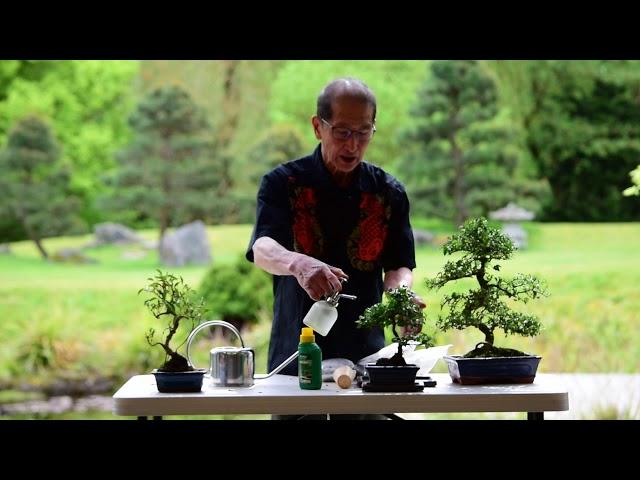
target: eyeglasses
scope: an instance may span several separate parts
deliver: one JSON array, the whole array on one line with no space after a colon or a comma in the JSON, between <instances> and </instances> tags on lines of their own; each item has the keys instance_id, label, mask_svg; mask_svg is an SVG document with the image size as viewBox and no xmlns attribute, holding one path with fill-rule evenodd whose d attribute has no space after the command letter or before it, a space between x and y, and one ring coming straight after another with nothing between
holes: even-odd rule
<instances>
[{"instance_id":1,"label":"eyeglasses","mask_svg":"<svg viewBox=\"0 0 640 480\"><path fill-rule=\"evenodd\" d=\"M318 118L323 122L331 128L332 137L337 140L344 141L348 140L353 136L355 136L356 140L360 142L366 142L370 140L376 131L375 125L369 129L361 131L356 130L352 130L348 128L344 127L336 127L332 125L327 121L321 117Z\"/></svg>"}]
</instances>

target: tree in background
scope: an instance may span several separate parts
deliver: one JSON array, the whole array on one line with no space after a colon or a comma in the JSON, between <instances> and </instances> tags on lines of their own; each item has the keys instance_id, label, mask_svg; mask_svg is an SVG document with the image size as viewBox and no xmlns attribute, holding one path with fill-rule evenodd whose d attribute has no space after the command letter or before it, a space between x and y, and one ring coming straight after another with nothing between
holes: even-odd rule
<instances>
[{"instance_id":1,"label":"tree in background","mask_svg":"<svg viewBox=\"0 0 640 480\"><path fill-rule=\"evenodd\" d=\"M221 179L218 188L220 201L227 199L224 205L219 205L211 221L217 223L231 223L252 221L252 214L246 199L255 196L255 189L247 177L247 172L253 168L247 155L255 142L269 126L271 122L268 112L271 86L279 68L286 62L261 60L167 61L148 60L141 62L141 80L142 90L147 92L166 84L176 84L185 89L199 106L205 110L208 122L213 127L209 132L211 141L216 147L216 167Z\"/></svg>"},{"instance_id":2,"label":"tree in background","mask_svg":"<svg viewBox=\"0 0 640 480\"><path fill-rule=\"evenodd\" d=\"M498 107L496 87L491 77L487 75L476 61L435 61L430 64L430 76L419 91L417 101L411 111L413 125L405 131L407 153L402 159L401 168L414 211L425 216L447 219L459 225L472 216L487 215L489 211L503 206L510 201L519 201L531 207L542 188L534 182L518 177L518 152L513 143L513 131L497 121Z\"/></svg>"},{"instance_id":3,"label":"tree in background","mask_svg":"<svg viewBox=\"0 0 640 480\"><path fill-rule=\"evenodd\" d=\"M114 191L104 202L111 211L127 211L131 220L140 214L158 221L160 244L168 227L197 219L206 220L210 211L220 203L217 190L219 182L211 143L203 139L207 125L203 112L181 87L167 86L156 89L143 98L129 119L129 123L135 135L131 144L117 155L118 169L110 179Z\"/></svg>"},{"instance_id":4,"label":"tree in background","mask_svg":"<svg viewBox=\"0 0 640 480\"><path fill-rule=\"evenodd\" d=\"M554 221L620 221L640 219L640 205L618 194L627 186L627 173L637 165L640 155L640 61L555 61L495 61L490 66L497 75L504 101L511 106L514 120L523 126L526 146L531 159L535 163L539 176L547 178L551 187L552 197L543 212L543 219Z\"/></svg>"},{"instance_id":5,"label":"tree in background","mask_svg":"<svg viewBox=\"0 0 640 480\"><path fill-rule=\"evenodd\" d=\"M16 219L36 246L43 258L49 258L42 242L43 237L57 235L68 230L73 224L74 219L73 215L78 206L77 199L69 193L70 177L68 171L58 161L60 154L58 146L49 126L42 120L34 116L23 118L10 132L6 147L0 154L0 212Z\"/></svg>"},{"instance_id":6,"label":"tree in background","mask_svg":"<svg viewBox=\"0 0 640 480\"><path fill-rule=\"evenodd\" d=\"M238 189L233 192L238 213L238 221L242 223L252 223L255 219L256 196L262 176L270 170L281 164L301 157L308 153L305 148L303 138L297 128L289 125L280 124L272 126L264 131L252 145L246 157L244 173L237 183Z\"/></svg>"},{"instance_id":7,"label":"tree in background","mask_svg":"<svg viewBox=\"0 0 640 480\"><path fill-rule=\"evenodd\" d=\"M15 61L0 61L0 143L4 143L9 127L32 112L49 119L59 141L64 147L64 160L71 172L71 190L80 202L79 215L85 222L85 231L91 224L104 220L102 213L96 208L95 199L104 193L103 174L115 168L114 152L129 140L130 132L125 119L132 109L134 96L133 81L138 71L138 61L89 60L59 61ZM7 230L0 230L0 238L7 232L15 241L17 232L7 225Z\"/></svg>"}]
</instances>

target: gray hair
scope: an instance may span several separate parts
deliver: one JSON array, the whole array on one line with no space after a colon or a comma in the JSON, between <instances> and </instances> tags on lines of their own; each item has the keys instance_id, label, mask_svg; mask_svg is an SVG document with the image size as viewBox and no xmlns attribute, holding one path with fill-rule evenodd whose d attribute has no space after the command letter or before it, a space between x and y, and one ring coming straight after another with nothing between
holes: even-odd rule
<instances>
[{"instance_id":1,"label":"gray hair","mask_svg":"<svg viewBox=\"0 0 640 480\"><path fill-rule=\"evenodd\" d=\"M349 77L334 80L324 87L317 99L317 116L328 120L332 120L332 110L331 106L333 102L340 98L354 98L373 107L373 115L372 120L375 124L377 106L375 96L369 87L361 80Z\"/></svg>"}]
</instances>

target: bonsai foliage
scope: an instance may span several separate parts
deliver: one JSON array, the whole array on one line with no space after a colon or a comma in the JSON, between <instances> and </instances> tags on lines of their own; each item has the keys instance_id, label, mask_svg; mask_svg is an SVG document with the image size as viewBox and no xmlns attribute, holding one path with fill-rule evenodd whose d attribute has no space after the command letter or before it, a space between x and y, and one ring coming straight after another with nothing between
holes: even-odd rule
<instances>
[{"instance_id":1,"label":"bonsai foliage","mask_svg":"<svg viewBox=\"0 0 640 480\"><path fill-rule=\"evenodd\" d=\"M512 257L514 249L512 241L498 229L490 227L484 217L469 220L443 245L443 254L450 255L460 251L464 253L462 257L454 261L448 261L434 279L426 279L428 289L438 289L449 283L465 278L472 278L476 280L479 288L463 292L454 292L444 296L441 306L449 308L446 316L439 316L437 324L443 331L453 328L460 330L470 327L477 327L485 336L485 340L464 357L523 356L527 354L516 350L494 347L494 330L499 327L507 334L515 334L533 337L539 333L541 325L535 316L512 311L502 298L525 302L547 295L546 287L534 276L519 274L509 280L497 277L494 272L499 272L500 264L489 265L495 260L506 260Z\"/></svg>"},{"instance_id":2,"label":"bonsai foliage","mask_svg":"<svg viewBox=\"0 0 640 480\"><path fill-rule=\"evenodd\" d=\"M386 292L387 303L381 302L367 308L356 322L359 328L370 328L376 326L383 328L390 326L393 334L393 342L398 342L398 351L390 359L382 358L377 361L377 365L407 365L402 355L402 347L412 341L416 341L427 346L433 346L432 339L427 333L409 333L413 332L419 332L425 322L425 318L422 310L413 300L413 293L405 286L401 286L395 289L391 289ZM404 327L406 333L398 334L398 327Z\"/></svg>"},{"instance_id":3,"label":"bonsai foliage","mask_svg":"<svg viewBox=\"0 0 640 480\"><path fill-rule=\"evenodd\" d=\"M202 298L196 299L194 291L186 284L182 278L158 270L155 276L148 279L150 283L146 288L139 290L138 294L144 291L152 295L144 302L154 317L160 320L166 319L167 325L165 329L166 334L163 341L155 341L155 329L151 328L146 335L147 342L152 346L160 345L164 350L166 355L165 362L157 371L169 372L188 371L194 370L185 357L176 352L185 343L186 339L176 348L171 348L171 343L182 321L191 321L191 330L201 321L206 309Z\"/></svg>"}]
</instances>

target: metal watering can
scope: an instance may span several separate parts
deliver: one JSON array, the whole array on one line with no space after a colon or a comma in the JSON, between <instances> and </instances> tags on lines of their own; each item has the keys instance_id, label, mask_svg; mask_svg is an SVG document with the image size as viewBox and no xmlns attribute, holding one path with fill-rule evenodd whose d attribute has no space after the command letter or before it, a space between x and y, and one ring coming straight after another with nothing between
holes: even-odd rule
<instances>
[{"instance_id":1,"label":"metal watering can","mask_svg":"<svg viewBox=\"0 0 640 480\"><path fill-rule=\"evenodd\" d=\"M189 364L193 365L190 354L191 344L196 334L205 327L218 325L229 329L238 337L242 347L225 346L221 347L216 347L210 350L210 366L208 372L214 386L239 387L249 387L253 385L255 380L268 378L280 371L299 356L297 351L289 357L280 365L268 374L255 374L255 353L253 349L246 347L238 330L230 323L219 320L211 320L198 325L190 334L187 340L187 359Z\"/></svg>"},{"instance_id":2,"label":"metal watering can","mask_svg":"<svg viewBox=\"0 0 640 480\"><path fill-rule=\"evenodd\" d=\"M238 330L230 323L220 320L211 320L198 325L189 335L187 342L187 359L190 365L194 366L190 356L191 344L197 333L204 328L217 325L230 329L238 338L242 347L225 346L221 347L216 347L210 350L210 365L208 373L212 380L213 385L229 387L249 387L253 385L255 380L266 379L279 372L299 356L297 350L272 371L268 374L255 374L255 353L253 349L246 347ZM325 300L318 301L313 305L303 322L310 326L323 335L327 335L337 317L337 307L339 298L357 299L355 296L336 293ZM323 303L321 314L318 308L322 302L331 304L328 311Z\"/></svg>"}]
</instances>

